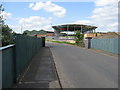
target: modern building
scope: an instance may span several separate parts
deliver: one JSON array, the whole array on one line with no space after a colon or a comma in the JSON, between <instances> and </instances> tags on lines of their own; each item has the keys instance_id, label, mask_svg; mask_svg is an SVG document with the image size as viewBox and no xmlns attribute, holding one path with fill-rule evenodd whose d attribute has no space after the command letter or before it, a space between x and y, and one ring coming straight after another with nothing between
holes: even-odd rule
<instances>
[{"instance_id":1,"label":"modern building","mask_svg":"<svg viewBox=\"0 0 120 90\"><path fill-rule=\"evenodd\" d=\"M60 25L52 26L52 27L54 30L55 39L59 39L60 33L64 31L68 31L67 32L71 31L76 32L74 31L79 31L84 34L85 33L92 33L96 31L94 30L98 27L94 26L87 25L79 24L63 24L65 25Z\"/></svg>"}]
</instances>

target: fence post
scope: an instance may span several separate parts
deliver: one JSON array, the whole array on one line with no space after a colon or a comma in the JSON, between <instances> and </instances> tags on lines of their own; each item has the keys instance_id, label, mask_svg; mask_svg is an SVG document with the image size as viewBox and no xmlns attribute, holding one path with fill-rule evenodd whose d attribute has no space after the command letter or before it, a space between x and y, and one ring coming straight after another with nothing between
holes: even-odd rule
<instances>
[{"instance_id":1,"label":"fence post","mask_svg":"<svg viewBox=\"0 0 120 90\"><path fill-rule=\"evenodd\" d=\"M42 46L45 47L45 37L41 37L42 39Z\"/></svg>"},{"instance_id":2,"label":"fence post","mask_svg":"<svg viewBox=\"0 0 120 90\"><path fill-rule=\"evenodd\" d=\"M85 40L85 48L89 49L90 47L91 49L91 39L93 38L89 37L86 37Z\"/></svg>"}]
</instances>

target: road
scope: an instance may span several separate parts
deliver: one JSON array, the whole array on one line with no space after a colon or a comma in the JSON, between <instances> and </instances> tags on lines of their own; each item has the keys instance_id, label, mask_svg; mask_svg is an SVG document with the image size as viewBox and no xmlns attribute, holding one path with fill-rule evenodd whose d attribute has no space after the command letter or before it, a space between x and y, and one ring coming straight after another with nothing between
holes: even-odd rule
<instances>
[{"instance_id":1,"label":"road","mask_svg":"<svg viewBox=\"0 0 120 90\"><path fill-rule=\"evenodd\" d=\"M65 88L117 88L118 86L118 58L114 56L110 56L106 54L99 53L94 51L82 48L74 46L67 45L63 44L47 43L47 46L49 46L52 52L53 56L56 66L59 76L61 83L64 89Z\"/></svg>"}]
</instances>

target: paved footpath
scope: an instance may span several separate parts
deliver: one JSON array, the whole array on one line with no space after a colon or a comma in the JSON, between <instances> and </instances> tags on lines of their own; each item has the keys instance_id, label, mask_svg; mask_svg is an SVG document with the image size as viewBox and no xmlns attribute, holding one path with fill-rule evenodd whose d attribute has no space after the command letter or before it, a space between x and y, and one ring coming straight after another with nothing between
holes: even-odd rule
<instances>
[{"instance_id":1,"label":"paved footpath","mask_svg":"<svg viewBox=\"0 0 120 90\"><path fill-rule=\"evenodd\" d=\"M16 88L60 88L60 84L58 78L55 67L53 60L52 54L49 48L50 47L43 47L43 48L39 50L37 54L32 58L32 62L31 63L22 76L19 82L20 83L18 83L13 87Z\"/></svg>"},{"instance_id":2,"label":"paved footpath","mask_svg":"<svg viewBox=\"0 0 120 90\"><path fill-rule=\"evenodd\" d=\"M95 51L74 46L62 44L51 43L47 43L47 44L50 48L53 54L53 55L56 65L60 80L63 88L117 88L118 86L118 57L112 56L110 56L106 54L95 52Z\"/></svg>"}]
</instances>

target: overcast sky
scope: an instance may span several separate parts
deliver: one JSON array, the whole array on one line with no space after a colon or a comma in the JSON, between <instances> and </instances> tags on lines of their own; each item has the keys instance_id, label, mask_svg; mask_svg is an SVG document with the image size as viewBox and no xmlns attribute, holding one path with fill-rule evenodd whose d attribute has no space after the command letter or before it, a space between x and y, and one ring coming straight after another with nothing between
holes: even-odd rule
<instances>
[{"instance_id":1,"label":"overcast sky","mask_svg":"<svg viewBox=\"0 0 120 90\"><path fill-rule=\"evenodd\" d=\"M19 33L21 33L21 28L20 28L22 25L22 30L38 30L43 29L51 31L53 31L53 28L52 30L51 25L70 24L82 24L93 25L98 27L96 30L100 32L106 32L113 31L117 32L118 30L118 1L116 0L96 0L89 2L54 2L48 1L44 2L40 2L40 0L37 0L37 2L2 2L3 5L5 10L2 14L6 20L5 22L16 32Z\"/></svg>"}]
</instances>

